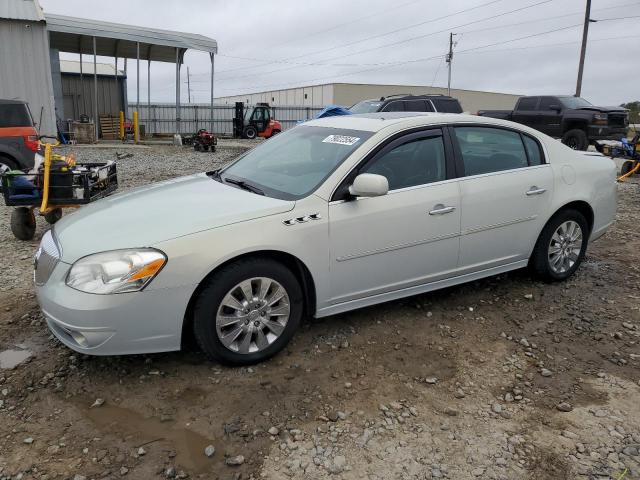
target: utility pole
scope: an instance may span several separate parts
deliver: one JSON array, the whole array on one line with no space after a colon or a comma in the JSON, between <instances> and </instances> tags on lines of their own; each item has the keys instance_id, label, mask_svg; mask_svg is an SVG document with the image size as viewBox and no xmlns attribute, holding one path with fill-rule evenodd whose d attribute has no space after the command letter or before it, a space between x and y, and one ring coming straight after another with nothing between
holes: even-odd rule
<instances>
[{"instance_id":1,"label":"utility pole","mask_svg":"<svg viewBox=\"0 0 640 480\"><path fill-rule=\"evenodd\" d=\"M453 42L453 38L455 34L452 31L450 34L449 48L449 52L446 56L446 61L448 65L448 88L447 86L448 92L449 97L451 93L451 73L452 69L453 49L454 44Z\"/></svg>"},{"instance_id":2,"label":"utility pole","mask_svg":"<svg viewBox=\"0 0 640 480\"><path fill-rule=\"evenodd\" d=\"M581 93L584 64L587 43L589 24L591 22L590 15L591 4L591 0L586 0L586 4L585 17L584 21L582 42L579 65L577 81L575 97L580 97Z\"/></svg>"},{"instance_id":3,"label":"utility pole","mask_svg":"<svg viewBox=\"0 0 640 480\"><path fill-rule=\"evenodd\" d=\"M187 76L188 94L188 102L190 105L191 101L191 97L190 82L190 75L189 68L187 65Z\"/></svg>"}]
</instances>

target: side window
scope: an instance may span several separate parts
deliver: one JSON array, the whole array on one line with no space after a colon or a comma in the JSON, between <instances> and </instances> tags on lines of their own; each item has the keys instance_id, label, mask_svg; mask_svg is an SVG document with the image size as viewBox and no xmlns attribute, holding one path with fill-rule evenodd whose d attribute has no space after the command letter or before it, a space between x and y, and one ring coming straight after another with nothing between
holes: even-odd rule
<instances>
[{"instance_id":1,"label":"side window","mask_svg":"<svg viewBox=\"0 0 640 480\"><path fill-rule=\"evenodd\" d=\"M453 99L433 99L434 103L436 106L438 112L449 113L462 113L462 109L458 101Z\"/></svg>"},{"instance_id":2,"label":"side window","mask_svg":"<svg viewBox=\"0 0 640 480\"><path fill-rule=\"evenodd\" d=\"M522 134L522 138L525 146L526 151L529 161L529 165L533 166L536 165L540 165L544 163L541 147L537 141L527 135Z\"/></svg>"},{"instance_id":3,"label":"side window","mask_svg":"<svg viewBox=\"0 0 640 480\"><path fill-rule=\"evenodd\" d=\"M551 105L559 105L559 102L553 97L541 97L540 102L538 108L538 110L543 111L549 111Z\"/></svg>"},{"instance_id":4,"label":"side window","mask_svg":"<svg viewBox=\"0 0 640 480\"><path fill-rule=\"evenodd\" d=\"M372 173L385 176L389 183L389 189L393 190L440 181L446 179L446 156L442 136L419 138L396 147L381 156L376 158L362 169L359 173Z\"/></svg>"},{"instance_id":5,"label":"side window","mask_svg":"<svg viewBox=\"0 0 640 480\"><path fill-rule=\"evenodd\" d=\"M392 101L386 105L381 111L386 112L390 112L405 111L404 109L404 105L402 101Z\"/></svg>"},{"instance_id":6,"label":"side window","mask_svg":"<svg viewBox=\"0 0 640 480\"><path fill-rule=\"evenodd\" d=\"M259 121L263 120L264 111L265 110L261 108L257 108L256 110L255 108L252 118L252 120L257 121Z\"/></svg>"},{"instance_id":7,"label":"side window","mask_svg":"<svg viewBox=\"0 0 640 480\"><path fill-rule=\"evenodd\" d=\"M518 168L528 167L527 155L520 134L509 130L487 127L455 127L455 133L462 155L466 176L474 175Z\"/></svg>"},{"instance_id":8,"label":"side window","mask_svg":"<svg viewBox=\"0 0 640 480\"><path fill-rule=\"evenodd\" d=\"M537 97L528 97L526 98L521 98L518 103L517 105L517 109L518 111L523 110L531 111L536 109L537 101Z\"/></svg>"},{"instance_id":9,"label":"side window","mask_svg":"<svg viewBox=\"0 0 640 480\"><path fill-rule=\"evenodd\" d=\"M404 103L405 111L414 112L423 112L427 111L425 101L423 100L405 100Z\"/></svg>"}]
</instances>

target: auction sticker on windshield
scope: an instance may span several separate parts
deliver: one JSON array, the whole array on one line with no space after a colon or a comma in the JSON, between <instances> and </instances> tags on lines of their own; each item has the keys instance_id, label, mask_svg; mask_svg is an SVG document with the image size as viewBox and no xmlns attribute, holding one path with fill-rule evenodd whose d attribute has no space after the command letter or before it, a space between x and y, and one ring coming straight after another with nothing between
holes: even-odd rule
<instances>
[{"instance_id":1,"label":"auction sticker on windshield","mask_svg":"<svg viewBox=\"0 0 640 480\"><path fill-rule=\"evenodd\" d=\"M358 142L361 139L358 137L347 136L341 135L329 135L321 142L327 143L339 144L351 146Z\"/></svg>"}]
</instances>

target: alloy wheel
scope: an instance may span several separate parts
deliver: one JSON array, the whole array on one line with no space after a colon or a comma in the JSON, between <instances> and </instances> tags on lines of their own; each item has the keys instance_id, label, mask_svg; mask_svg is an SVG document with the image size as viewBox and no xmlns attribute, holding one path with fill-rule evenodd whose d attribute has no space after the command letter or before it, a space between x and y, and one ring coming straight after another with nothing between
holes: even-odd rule
<instances>
[{"instance_id":1,"label":"alloy wheel","mask_svg":"<svg viewBox=\"0 0 640 480\"><path fill-rule=\"evenodd\" d=\"M278 282L272 279L264 277L257 277L243 280L227 292L219 306L216 316L216 332L223 345L231 351L242 354L247 354L262 351L271 345L284 331L291 312L289 296L284 287Z\"/></svg>"},{"instance_id":2,"label":"alloy wheel","mask_svg":"<svg viewBox=\"0 0 640 480\"><path fill-rule=\"evenodd\" d=\"M573 220L569 220L559 225L551 238L548 250L548 259L549 265L552 271L557 274L562 274L568 271L574 266L580 255L582 249L583 237L582 230L579 224Z\"/></svg>"}]
</instances>

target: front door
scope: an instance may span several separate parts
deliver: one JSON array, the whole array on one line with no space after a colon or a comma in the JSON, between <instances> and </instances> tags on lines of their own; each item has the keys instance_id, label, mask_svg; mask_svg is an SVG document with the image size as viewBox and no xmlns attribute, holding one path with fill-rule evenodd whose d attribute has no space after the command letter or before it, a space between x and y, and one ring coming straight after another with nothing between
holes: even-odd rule
<instances>
[{"instance_id":1,"label":"front door","mask_svg":"<svg viewBox=\"0 0 640 480\"><path fill-rule=\"evenodd\" d=\"M331 304L337 304L427 283L440 279L457 266L459 247L460 210L458 180L453 178L450 145L446 143L441 129L434 129L406 135L390 143L353 173L372 173L385 176L389 183L389 193L384 196L333 201L329 204L330 238L330 278Z\"/></svg>"},{"instance_id":2,"label":"front door","mask_svg":"<svg viewBox=\"0 0 640 480\"><path fill-rule=\"evenodd\" d=\"M460 180L461 202L462 215L461 220L460 273L468 273L527 260L549 213L553 186L553 174L550 166L544 162L543 150L538 142L530 136L509 129L478 126L452 127L458 155L462 159L465 177Z\"/></svg>"}]
</instances>

